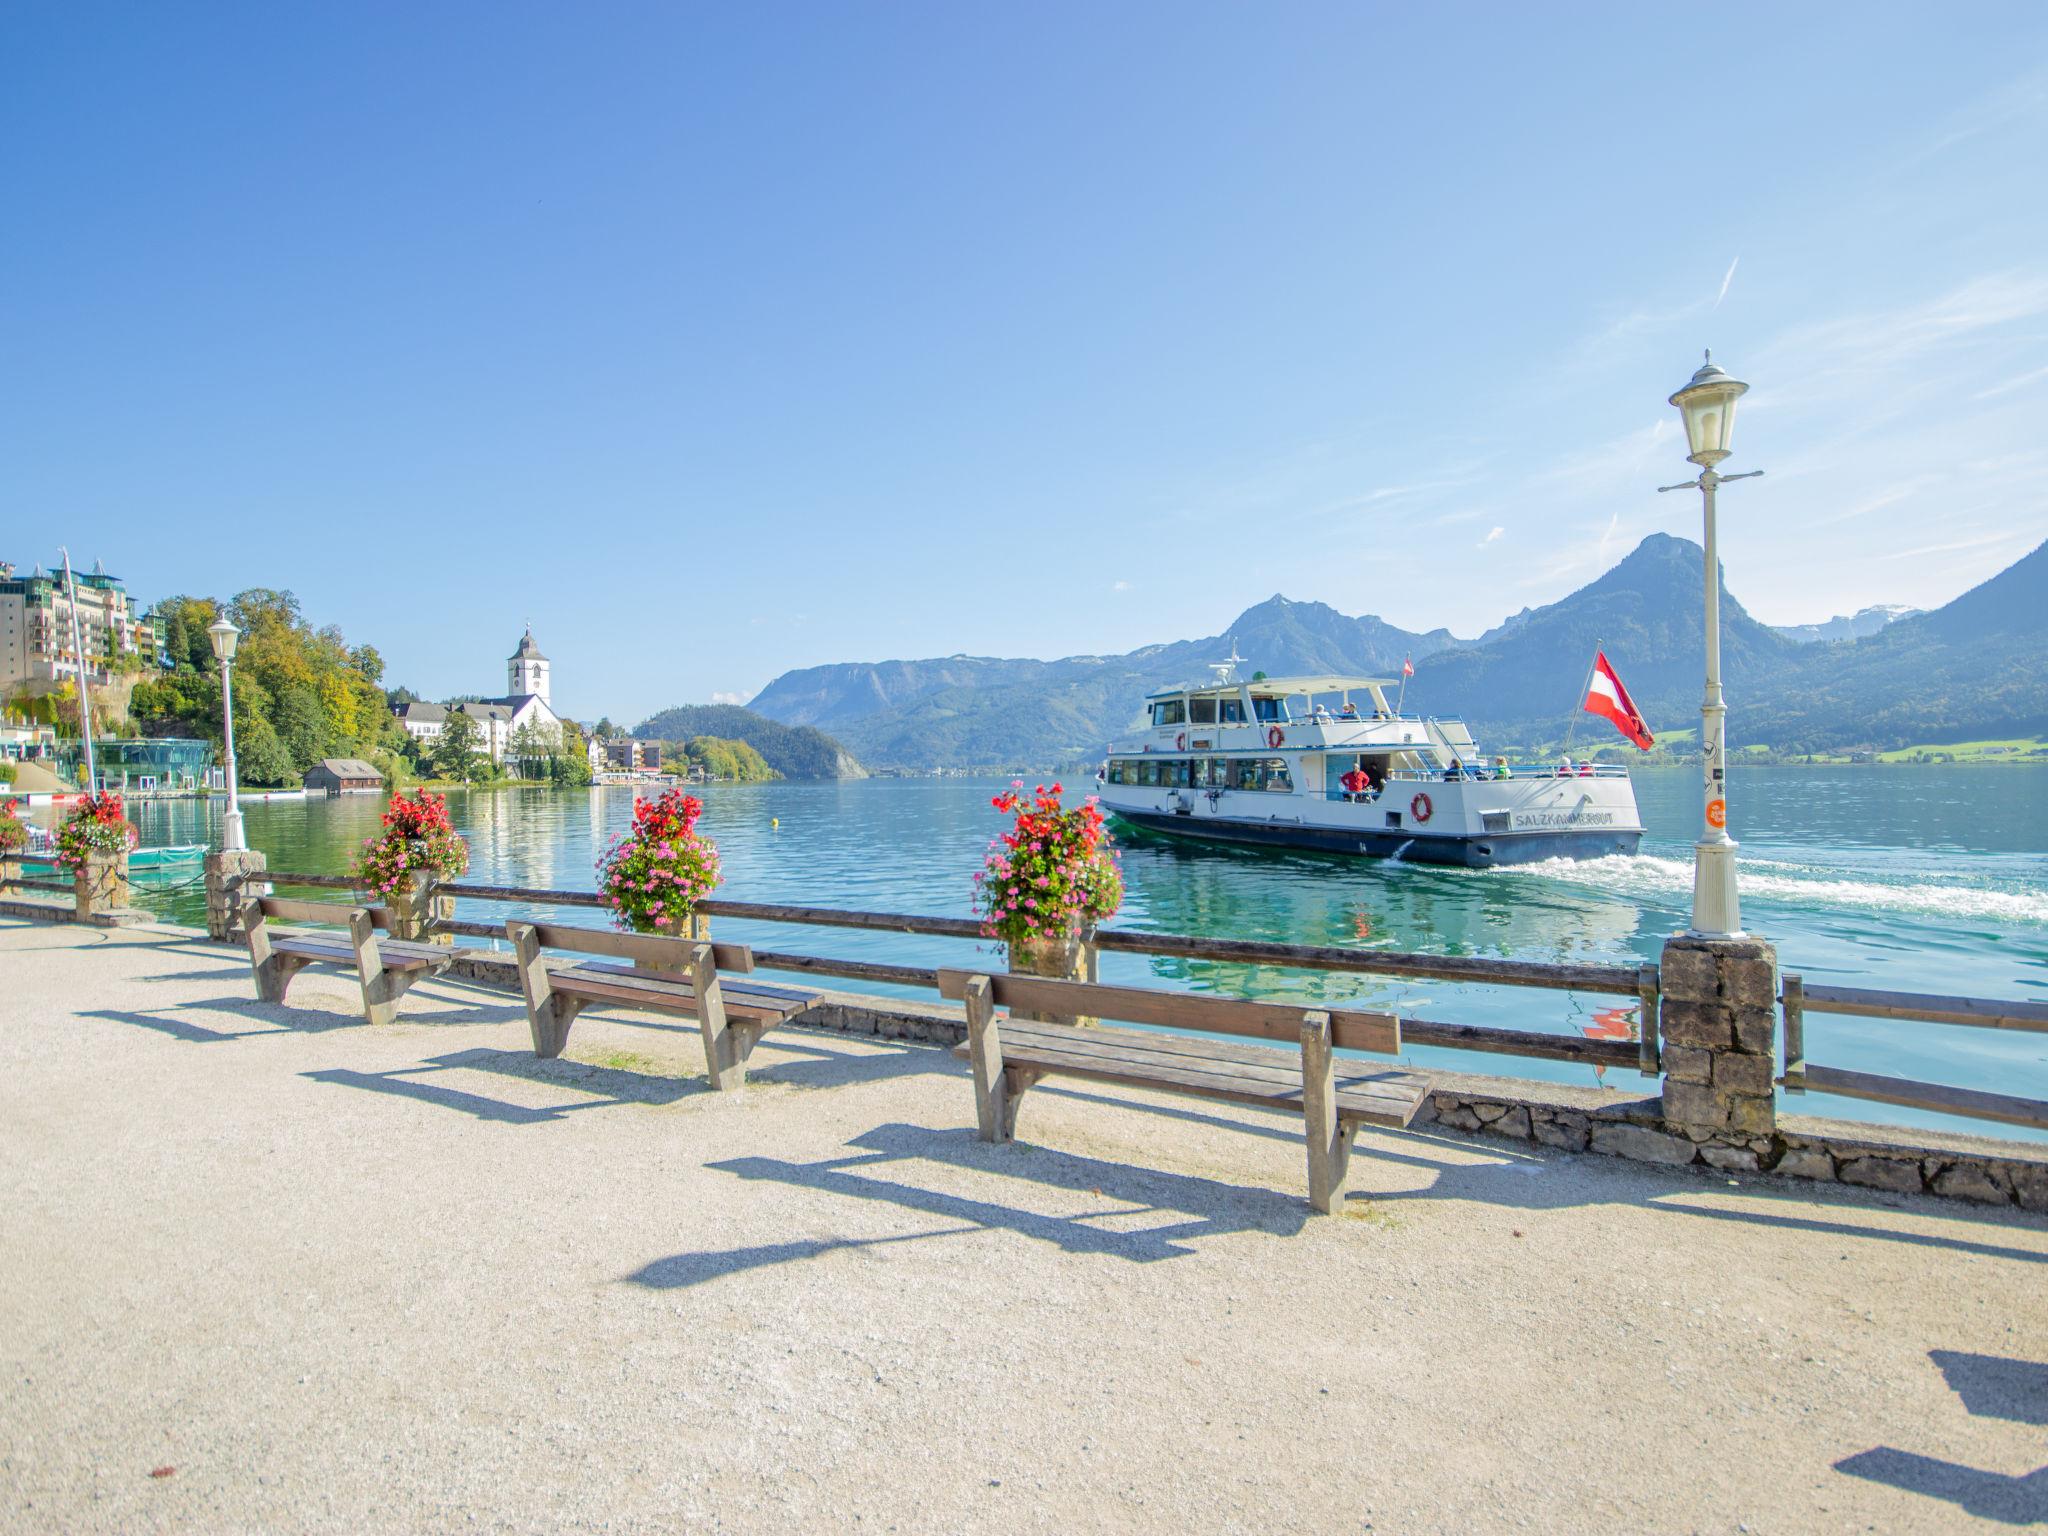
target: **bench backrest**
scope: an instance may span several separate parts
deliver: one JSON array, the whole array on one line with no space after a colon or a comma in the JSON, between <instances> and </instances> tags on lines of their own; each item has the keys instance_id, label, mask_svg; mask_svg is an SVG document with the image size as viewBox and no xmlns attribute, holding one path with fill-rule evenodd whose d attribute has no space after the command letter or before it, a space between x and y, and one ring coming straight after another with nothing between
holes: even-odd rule
<instances>
[{"instance_id":1,"label":"bench backrest","mask_svg":"<svg viewBox=\"0 0 2048 1536\"><path fill-rule=\"evenodd\" d=\"M517 946L519 930L531 929L540 947L644 962L664 970L688 971L696 942L685 938L638 934L557 924L535 923L516 919L506 922L507 937ZM719 970L745 974L754 971L754 958L749 946L724 943L713 943L714 963Z\"/></svg>"},{"instance_id":2,"label":"bench backrest","mask_svg":"<svg viewBox=\"0 0 2048 1536\"><path fill-rule=\"evenodd\" d=\"M288 922L307 922L330 923L346 928L354 911L366 911L375 929L387 933L393 931L393 918L389 908L380 906L358 906L353 904L266 897L257 897L252 903L266 921L273 918Z\"/></svg>"},{"instance_id":3,"label":"bench backrest","mask_svg":"<svg viewBox=\"0 0 2048 1536\"><path fill-rule=\"evenodd\" d=\"M1199 1033L1229 1035L1298 1044L1306 1011L1328 1012L1332 1027L1332 1044L1339 1048L1392 1055L1401 1052L1399 1017L1390 1013L1323 1007L1316 1004L1281 1004L1017 975L943 969L938 972L939 992L946 999L961 1000L971 976L988 975L995 1005L1037 1013L1101 1017Z\"/></svg>"}]
</instances>

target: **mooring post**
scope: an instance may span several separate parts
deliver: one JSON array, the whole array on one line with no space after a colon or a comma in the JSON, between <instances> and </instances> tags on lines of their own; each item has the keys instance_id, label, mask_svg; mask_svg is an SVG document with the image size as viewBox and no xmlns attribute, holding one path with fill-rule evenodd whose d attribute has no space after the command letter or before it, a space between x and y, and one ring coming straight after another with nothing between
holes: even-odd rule
<instances>
[{"instance_id":1,"label":"mooring post","mask_svg":"<svg viewBox=\"0 0 2048 1536\"><path fill-rule=\"evenodd\" d=\"M1672 1130L1700 1143L1720 1143L1718 1154L1706 1159L1718 1167L1757 1168L1775 1132L1774 1088L1777 1022L1776 953L1771 944L1756 938L1712 938L1678 935L1665 942L1660 969L1663 1113Z\"/></svg>"},{"instance_id":2,"label":"mooring post","mask_svg":"<svg viewBox=\"0 0 2048 1536\"><path fill-rule=\"evenodd\" d=\"M267 871L266 854L256 849L214 849L206 854L204 865L208 937L215 942L245 943L242 914L245 901L250 897L268 894L271 885L260 877Z\"/></svg>"}]
</instances>

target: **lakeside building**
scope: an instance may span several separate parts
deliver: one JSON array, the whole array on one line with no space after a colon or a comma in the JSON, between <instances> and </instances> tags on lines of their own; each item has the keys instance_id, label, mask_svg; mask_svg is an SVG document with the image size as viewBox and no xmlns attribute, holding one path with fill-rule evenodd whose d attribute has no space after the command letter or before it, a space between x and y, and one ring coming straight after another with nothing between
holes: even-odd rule
<instances>
[{"instance_id":1,"label":"lakeside building","mask_svg":"<svg viewBox=\"0 0 2048 1536\"><path fill-rule=\"evenodd\" d=\"M26 576L17 575L14 565L0 560L0 697L48 694L77 674L80 661L72 637L73 604L62 575L46 572L39 564ZM89 686L101 687L111 682L116 664L126 659L148 667L158 664L162 641L153 617L136 615L122 582L96 562L91 573L74 573L77 624L84 651Z\"/></svg>"},{"instance_id":2,"label":"lakeside building","mask_svg":"<svg viewBox=\"0 0 2048 1536\"><path fill-rule=\"evenodd\" d=\"M327 758L311 767L303 777L303 787L310 793L321 793L331 796L381 793L384 787L383 777L375 767L360 759Z\"/></svg>"},{"instance_id":3,"label":"lakeside building","mask_svg":"<svg viewBox=\"0 0 2048 1536\"><path fill-rule=\"evenodd\" d=\"M539 651L529 626L507 663L508 693L499 697L465 701L451 706L416 700L397 713L403 729L424 745L439 739L451 709L468 717L477 725L479 749L486 751L493 763L503 763L516 733L529 726L559 741L562 721L550 705L550 661Z\"/></svg>"},{"instance_id":4,"label":"lakeside building","mask_svg":"<svg viewBox=\"0 0 2048 1536\"><path fill-rule=\"evenodd\" d=\"M611 737L602 743L604 755L602 772L656 775L662 771L662 745L659 741Z\"/></svg>"}]
</instances>

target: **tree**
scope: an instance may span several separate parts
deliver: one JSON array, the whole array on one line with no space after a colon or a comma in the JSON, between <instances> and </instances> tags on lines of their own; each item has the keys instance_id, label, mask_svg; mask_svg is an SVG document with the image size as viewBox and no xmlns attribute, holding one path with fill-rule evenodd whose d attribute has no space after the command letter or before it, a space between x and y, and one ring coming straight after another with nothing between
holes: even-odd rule
<instances>
[{"instance_id":1,"label":"tree","mask_svg":"<svg viewBox=\"0 0 2048 1536\"><path fill-rule=\"evenodd\" d=\"M616 726L610 720L608 715L600 718L594 727L592 734L599 740L609 739L620 734Z\"/></svg>"},{"instance_id":2,"label":"tree","mask_svg":"<svg viewBox=\"0 0 2048 1536\"><path fill-rule=\"evenodd\" d=\"M477 775L480 765L479 731L474 719L459 709L450 708L435 747L434 761L437 772L443 777L468 783Z\"/></svg>"},{"instance_id":3,"label":"tree","mask_svg":"<svg viewBox=\"0 0 2048 1536\"><path fill-rule=\"evenodd\" d=\"M561 750L560 737L556 731L529 720L514 731L508 744L507 757L516 764L522 777L554 778L553 765Z\"/></svg>"},{"instance_id":4,"label":"tree","mask_svg":"<svg viewBox=\"0 0 2048 1536\"><path fill-rule=\"evenodd\" d=\"M560 751L552 766L552 775L558 787L586 787L591 781L587 742L574 722L565 720L561 725Z\"/></svg>"}]
</instances>

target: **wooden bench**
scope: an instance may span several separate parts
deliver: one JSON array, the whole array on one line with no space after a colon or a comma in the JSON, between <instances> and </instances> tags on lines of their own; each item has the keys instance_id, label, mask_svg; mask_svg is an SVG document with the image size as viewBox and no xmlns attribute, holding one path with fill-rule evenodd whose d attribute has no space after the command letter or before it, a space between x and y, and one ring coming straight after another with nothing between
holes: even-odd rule
<instances>
[{"instance_id":1,"label":"wooden bench","mask_svg":"<svg viewBox=\"0 0 2048 1536\"><path fill-rule=\"evenodd\" d=\"M969 1038L954 1050L972 1065L980 1140L999 1144L1012 1140L1020 1099L1041 1077L1060 1075L1294 1111L1305 1118L1310 1204L1327 1215L1341 1208L1355 1131L1363 1124L1400 1128L1411 1123L1429 1094L1428 1080L1420 1075L1337 1061L1337 1048L1393 1055L1400 1051L1399 1019L1390 1014L1342 1009L1323 1009L1023 976L940 970L940 995L965 1003ZM1032 1014L1106 1017L1204 1036L1235 1036L1236 1040L1196 1039L1190 1035L1006 1019L998 1025L997 1006ZM1289 1042L1299 1050L1240 1043L1244 1039Z\"/></svg>"},{"instance_id":2,"label":"wooden bench","mask_svg":"<svg viewBox=\"0 0 2048 1536\"><path fill-rule=\"evenodd\" d=\"M259 999L283 1004L292 978L305 967L319 963L356 971L361 985L366 1017L371 1024L389 1024L396 1018L399 999L418 979L445 969L454 957L450 947L388 939L392 918L387 908L253 896L243 902L242 920ZM270 921L333 923L345 927L346 933L271 932Z\"/></svg>"},{"instance_id":3,"label":"wooden bench","mask_svg":"<svg viewBox=\"0 0 2048 1536\"><path fill-rule=\"evenodd\" d=\"M748 946L512 920L505 927L515 954L537 1057L559 1057L575 1017L591 1004L606 1003L697 1018L702 1036L709 1078L714 1089L740 1088L745 1082L745 1062L763 1033L814 1004L818 994L802 989L723 981L719 972L751 973L755 962ZM541 951L560 950L641 963L653 969L585 961L547 964Z\"/></svg>"}]
</instances>

